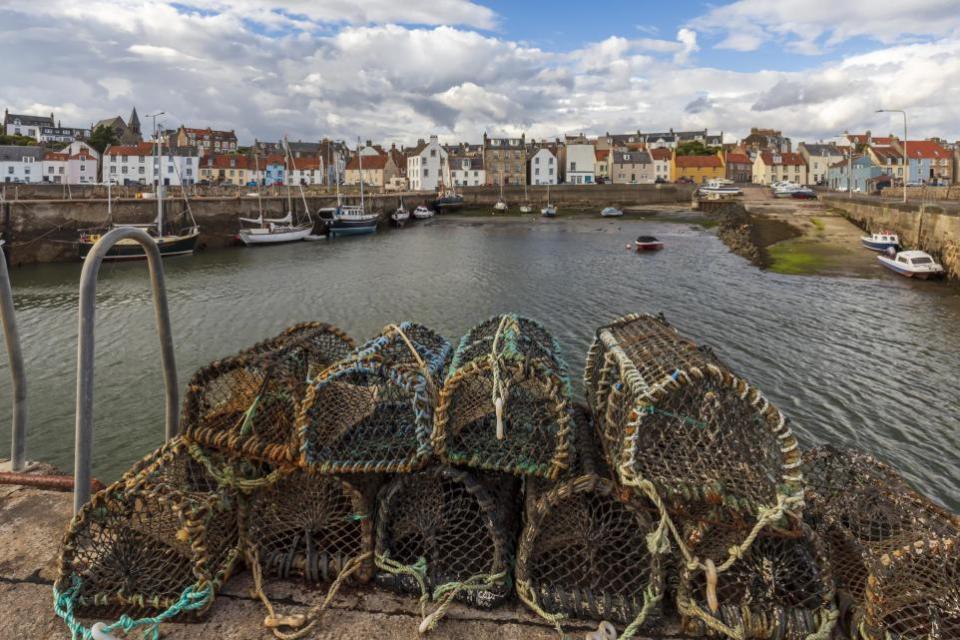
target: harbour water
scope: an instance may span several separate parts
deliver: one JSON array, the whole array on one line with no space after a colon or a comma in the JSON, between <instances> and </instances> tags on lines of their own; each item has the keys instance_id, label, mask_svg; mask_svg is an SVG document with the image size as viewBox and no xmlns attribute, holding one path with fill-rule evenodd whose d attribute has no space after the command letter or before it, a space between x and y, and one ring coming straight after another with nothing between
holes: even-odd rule
<instances>
[{"instance_id":1,"label":"harbour water","mask_svg":"<svg viewBox=\"0 0 960 640\"><path fill-rule=\"evenodd\" d=\"M796 277L763 272L728 252L712 232L683 224L593 219L511 222L442 219L375 236L271 247L211 251L165 263L181 388L195 369L307 319L334 323L362 341L388 323L414 318L455 340L475 323L501 311L515 311L541 320L561 342L576 383L595 327L629 311L663 312L683 333L712 346L724 361L760 388L791 418L803 445L825 442L867 450L892 463L917 487L955 511L960 511L960 338L960 292L950 285L912 282L878 271L873 278ZM144 264L106 264L101 272L97 327L94 472L109 481L163 440L163 389L150 295ZM69 469L72 465L79 263L19 268L12 275L28 375L29 399L28 457ZM9 448L10 381L3 356L0 375L0 457ZM663 252L640 256L624 249L639 234L655 234L668 245Z\"/></svg>"}]
</instances>

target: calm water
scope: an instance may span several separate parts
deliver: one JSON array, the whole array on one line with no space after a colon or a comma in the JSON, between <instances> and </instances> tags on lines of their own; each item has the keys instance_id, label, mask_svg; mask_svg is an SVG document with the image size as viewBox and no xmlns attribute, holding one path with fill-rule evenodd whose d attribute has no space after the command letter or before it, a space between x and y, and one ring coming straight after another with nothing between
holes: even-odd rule
<instances>
[{"instance_id":1,"label":"calm water","mask_svg":"<svg viewBox=\"0 0 960 640\"><path fill-rule=\"evenodd\" d=\"M685 333L712 346L726 362L765 391L790 416L804 445L826 441L866 449L891 462L921 489L955 510L960 510L960 337L960 295L954 286L910 282L878 271L874 279L794 277L761 272L727 251L712 233L682 225L597 219L494 226L444 220L371 237L253 249L223 250L165 263L180 380L183 385L195 369L306 319L332 322L362 340L388 323L415 318L455 340L475 323L501 311L516 311L543 321L560 339L577 380L595 326L631 311L662 312ZM95 474L108 481L162 441L163 424L162 380L144 264L104 265L97 323ZM20 268L12 273L28 371L30 427L27 455L69 469L72 463L79 263ZM8 455L10 390L7 371L0 371L0 456ZM623 245L643 232L665 239L668 249L655 255L629 254Z\"/></svg>"}]
</instances>

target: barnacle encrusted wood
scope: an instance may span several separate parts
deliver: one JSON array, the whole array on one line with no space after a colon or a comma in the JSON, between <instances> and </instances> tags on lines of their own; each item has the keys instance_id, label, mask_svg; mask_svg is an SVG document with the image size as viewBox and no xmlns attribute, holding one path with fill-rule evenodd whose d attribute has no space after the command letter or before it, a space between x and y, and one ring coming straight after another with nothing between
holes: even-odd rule
<instances>
[{"instance_id":1,"label":"barnacle encrusted wood","mask_svg":"<svg viewBox=\"0 0 960 640\"><path fill-rule=\"evenodd\" d=\"M591 474L558 484L538 496L519 541L516 572L517 592L531 607L554 614L624 623L638 622L640 629L649 629L658 622L663 589L662 550L648 542L658 529L659 517L653 505L638 497L621 491L611 480Z\"/></svg>"},{"instance_id":2,"label":"barnacle encrusted wood","mask_svg":"<svg viewBox=\"0 0 960 640\"><path fill-rule=\"evenodd\" d=\"M230 576L238 557L238 495L232 487L223 486L205 472L205 467L192 458L185 444L178 440L158 450L155 461L93 496L71 522L62 545L58 578L55 585L58 613L70 623L74 615L165 615L169 617L198 616L207 611L222 583Z\"/></svg>"},{"instance_id":3,"label":"barnacle encrusted wood","mask_svg":"<svg viewBox=\"0 0 960 640\"><path fill-rule=\"evenodd\" d=\"M298 577L310 583L326 583L335 579L348 563L367 554L367 558L352 577L360 583L369 581L373 574L373 505L374 492L361 483L330 475L320 475L308 470L291 469L284 472L277 481L253 493L248 508L243 513L242 525L253 555L259 563L264 575L283 578Z\"/></svg>"},{"instance_id":4,"label":"barnacle encrusted wood","mask_svg":"<svg viewBox=\"0 0 960 640\"><path fill-rule=\"evenodd\" d=\"M812 529L800 521L793 521L788 528L764 528L738 561L721 573L687 569L683 571L677 595L677 604L685 631L699 636L711 630L745 638L780 638L784 640L805 640L816 633L819 638L828 638L837 616L834 594L834 583L825 547ZM740 542L743 528L729 525L720 513L719 518L700 532L701 538L689 541L690 549L711 566L725 560L730 546Z\"/></svg>"},{"instance_id":5,"label":"barnacle encrusted wood","mask_svg":"<svg viewBox=\"0 0 960 640\"><path fill-rule=\"evenodd\" d=\"M946 640L960 637L960 537L931 537L906 544L881 555L875 563L867 582L865 619L859 630L867 640Z\"/></svg>"},{"instance_id":6,"label":"barnacle encrusted wood","mask_svg":"<svg viewBox=\"0 0 960 640\"><path fill-rule=\"evenodd\" d=\"M181 429L191 440L208 447L249 457L285 464L297 461L300 455L295 424L298 411L309 381L330 365L348 355L354 347L352 339L335 327L322 323L305 323L290 328L280 335L224 360L216 361L196 373L189 384L182 414Z\"/></svg>"},{"instance_id":7,"label":"barnacle encrusted wood","mask_svg":"<svg viewBox=\"0 0 960 640\"><path fill-rule=\"evenodd\" d=\"M433 454L430 442L437 388L442 380L451 352L451 346L442 336L421 325L407 322L386 327L381 335L359 348L349 357L323 372L309 386L297 424L303 464L325 473L388 473L409 471L422 468Z\"/></svg>"},{"instance_id":8,"label":"barnacle encrusted wood","mask_svg":"<svg viewBox=\"0 0 960 640\"><path fill-rule=\"evenodd\" d=\"M570 465L574 438L572 423L571 390L566 367L560 355L560 349L553 337L539 323L511 314L492 318L476 326L461 340L440 396L433 439L434 448L443 462L484 470L497 471L555 479Z\"/></svg>"},{"instance_id":9,"label":"barnacle encrusted wood","mask_svg":"<svg viewBox=\"0 0 960 640\"><path fill-rule=\"evenodd\" d=\"M833 565L841 607L846 613L842 622L853 634L860 627L867 607L867 584L883 566L882 557L905 546L939 537L948 538L960 535L957 518L911 489L905 479L888 466L870 455L856 451L842 451L827 445L804 453L804 473L807 480L805 515L825 541Z\"/></svg>"},{"instance_id":10,"label":"barnacle encrusted wood","mask_svg":"<svg viewBox=\"0 0 960 640\"><path fill-rule=\"evenodd\" d=\"M698 501L722 504L739 512L755 514L759 509L775 507L785 496L796 502L802 494L799 447L783 415L756 389L721 365L712 353L681 337L664 319L647 315L629 315L599 329L589 353L585 377L588 400L600 423L601 445L610 464L616 469L625 485L649 480L667 503Z\"/></svg>"},{"instance_id":11,"label":"barnacle encrusted wood","mask_svg":"<svg viewBox=\"0 0 960 640\"><path fill-rule=\"evenodd\" d=\"M506 598L511 591L518 509L518 482L514 477L477 474L444 466L436 466L416 473L397 476L380 491L376 529L377 583L394 590L421 595L442 591L445 586L485 582L484 588L459 590L456 598L480 607L491 607Z\"/></svg>"}]
</instances>

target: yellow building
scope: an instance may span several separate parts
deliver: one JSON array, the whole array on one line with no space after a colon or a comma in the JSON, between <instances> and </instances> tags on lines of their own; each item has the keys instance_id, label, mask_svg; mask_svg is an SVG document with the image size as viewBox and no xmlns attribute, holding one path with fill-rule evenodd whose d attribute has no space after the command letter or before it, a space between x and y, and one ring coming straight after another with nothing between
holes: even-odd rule
<instances>
[{"instance_id":1,"label":"yellow building","mask_svg":"<svg viewBox=\"0 0 960 640\"><path fill-rule=\"evenodd\" d=\"M714 179L725 179L725 166L721 151L714 155L702 156L688 156L678 155L674 151L672 163L672 177L675 182L685 178L697 184L701 184Z\"/></svg>"},{"instance_id":2,"label":"yellow building","mask_svg":"<svg viewBox=\"0 0 960 640\"><path fill-rule=\"evenodd\" d=\"M753 182L757 184L769 185L775 182L791 182L795 184L804 185L808 184L806 163L800 153L780 153L765 151L758 154L753 167Z\"/></svg>"}]
</instances>

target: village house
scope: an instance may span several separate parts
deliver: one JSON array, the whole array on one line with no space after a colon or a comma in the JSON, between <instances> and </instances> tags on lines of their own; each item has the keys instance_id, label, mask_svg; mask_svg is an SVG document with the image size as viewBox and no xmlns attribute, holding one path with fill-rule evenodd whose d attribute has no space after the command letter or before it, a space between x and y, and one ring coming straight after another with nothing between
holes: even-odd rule
<instances>
[{"instance_id":1,"label":"village house","mask_svg":"<svg viewBox=\"0 0 960 640\"><path fill-rule=\"evenodd\" d=\"M841 191L851 190L856 193L867 193L872 191L871 186L883 173L881 169L868 154L859 154L850 159L840 160L828 169L828 184L833 189Z\"/></svg>"},{"instance_id":2,"label":"village house","mask_svg":"<svg viewBox=\"0 0 960 640\"><path fill-rule=\"evenodd\" d=\"M129 184L152 185L158 183L167 186L192 185L199 179L200 171L199 159L195 149L184 147L163 147L163 154L159 159L154 156L154 143L142 142L136 145L111 145L106 148L103 157L103 179L114 184Z\"/></svg>"},{"instance_id":3,"label":"village house","mask_svg":"<svg viewBox=\"0 0 960 640\"><path fill-rule=\"evenodd\" d=\"M257 162L252 156L233 154L210 154L200 159L200 179L213 184L240 186L258 182Z\"/></svg>"},{"instance_id":4,"label":"village house","mask_svg":"<svg viewBox=\"0 0 960 640\"><path fill-rule=\"evenodd\" d=\"M42 170L43 148L36 146L5 145L0 147L0 181L7 183L37 183L42 181Z\"/></svg>"},{"instance_id":5,"label":"village house","mask_svg":"<svg viewBox=\"0 0 960 640\"><path fill-rule=\"evenodd\" d=\"M595 184L596 156L594 144L581 135L576 137L566 137L566 156L565 179L567 184Z\"/></svg>"},{"instance_id":6,"label":"village house","mask_svg":"<svg viewBox=\"0 0 960 640\"><path fill-rule=\"evenodd\" d=\"M844 153L840 148L832 144L802 142L798 146L798 152L806 162L809 184L822 185L827 183L827 174L829 167L844 158Z\"/></svg>"},{"instance_id":7,"label":"village house","mask_svg":"<svg viewBox=\"0 0 960 640\"><path fill-rule=\"evenodd\" d=\"M97 183L98 159L94 151L81 148L72 154L69 148L59 152L48 152L44 154L42 165L42 182L57 184L67 184L76 185Z\"/></svg>"},{"instance_id":8,"label":"village house","mask_svg":"<svg viewBox=\"0 0 960 640\"><path fill-rule=\"evenodd\" d=\"M758 153L753 166L753 180L754 184L770 185L775 182L787 181L797 184L804 185L808 184L807 175L807 168L803 158L799 153L780 153L769 151L763 151Z\"/></svg>"},{"instance_id":9,"label":"village house","mask_svg":"<svg viewBox=\"0 0 960 640\"><path fill-rule=\"evenodd\" d=\"M264 158L260 159L262 182L263 186L285 185L287 180L287 165L285 155L279 154L269 154Z\"/></svg>"},{"instance_id":10,"label":"village house","mask_svg":"<svg viewBox=\"0 0 960 640\"><path fill-rule=\"evenodd\" d=\"M902 183L904 176L904 168L905 166L902 151L892 146L883 146L873 145L865 148L866 153L874 164L880 168L882 174L891 176L892 179Z\"/></svg>"},{"instance_id":11,"label":"village house","mask_svg":"<svg viewBox=\"0 0 960 640\"><path fill-rule=\"evenodd\" d=\"M668 182L673 182L673 152L669 149L661 147L649 149L649 152L654 164L655 181Z\"/></svg>"},{"instance_id":12,"label":"village house","mask_svg":"<svg viewBox=\"0 0 960 640\"><path fill-rule=\"evenodd\" d=\"M549 147L544 146L535 151L530 159L529 176L530 174L529 183L533 185L555 185L559 183L559 160Z\"/></svg>"},{"instance_id":13,"label":"village house","mask_svg":"<svg viewBox=\"0 0 960 640\"><path fill-rule=\"evenodd\" d=\"M303 158L320 158L321 142L305 142L299 141L287 141L287 147L292 157L296 159Z\"/></svg>"},{"instance_id":14,"label":"village house","mask_svg":"<svg viewBox=\"0 0 960 640\"><path fill-rule=\"evenodd\" d=\"M610 171L609 160L610 150L595 150L595 179L597 183L606 183L610 182Z\"/></svg>"},{"instance_id":15,"label":"village house","mask_svg":"<svg viewBox=\"0 0 960 640\"><path fill-rule=\"evenodd\" d=\"M139 118L135 106L132 110L129 120L125 122L122 117L117 116L99 121L91 127L91 132L102 125L112 129L120 145L136 145L142 142L143 140Z\"/></svg>"},{"instance_id":16,"label":"village house","mask_svg":"<svg viewBox=\"0 0 960 640\"><path fill-rule=\"evenodd\" d=\"M611 166L611 181L615 184L650 184L655 182L654 162L649 153L645 151L626 151L612 150L613 160Z\"/></svg>"},{"instance_id":17,"label":"village house","mask_svg":"<svg viewBox=\"0 0 960 640\"><path fill-rule=\"evenodd\" d=\"M174 145L180 147L195 147L201 157L211 153L228 153L237 151L237 139L234 131L220 131L209 128L204 129L190 128L181 125L178 130L173 141Z\"/></svg>"},{"instance_id":18,"label":"village house","mask_svg":"<svg viewBox=\"0 0 960 640\"><path fill-rule=\"evenodd\" d=\"M780 154L792 152L792 142L789 137L783 136L782 131L772 129L760 128L751 128L750 134L741 141L741 145L750 151L757 152L768 151L782 153Z\"/></svg>"},{"instance_id":19,"label":"village house","mask_svg":"<svg viewBox=\"0 0 960 640\"><path fill-rule=\"evenodd\" d=\"M410 190L419 191L436 191L442 180L448 187L450 183L448 159L447 151L439 143L437 135L432 135L428 141L420 140L417 145L406 154L407 168L407 178ZM486 154L484 161L486 166Z\"/></svg>"},{"instance_id":20,"label":"village house","mask_svg":"<svg viewBox=\"0 0 960 640\"><path fill-rule=\"evenodd\" d=\"M725 177L725 171L722 152L706 156L684 155L679 155L674 152L672 172L675 182L684 179L688 179L697 184L702 184L715 179L721 179Z\"/></svg>"},{"instance_id":21,"label":"village house","mask_svg":"<svg viewBox=\"0 0 960 640\"><path fill-rule=\"evenodd\" d=\"M344 184L349 185L359 185L362 177L363 184L368 187L383 188L390 183L398 174L398 169L389 153L380 153L382 154L370 155L364 154L356 155L347 163Z\"/></svg>"},{"instance_id":22,"label":"village house","mask_svg":"<svg viewBox=\"0 0 960 640\"><path fill-rule=\"evenodd\" d=\"M953 172L953 154L935 141L929 140L912 140L906 142L906 152L908 160L908 183L937 184L951 184ZM891 146L903 153L903 142L899 140L893 140Z\"/></svg>"},{"instance_id":23,"label":"village house","mask_svg":"<svg viewBox=\"0 0 960 640\"><path fill-rule=\"evenodd\" d=\"M700 131L675 131L671 128L668 132L638 133L640 139L647 149L662 148L674 150L681 144L688 142L699 142L706 146L721 146L723 142L723 133L710 135L707 129Z\"/></svg>"},{"instance_id":24,"label":"village house","mask_svg":"<svg viewBox=\"0 0 960 640\"><path fill-rule=\"evenodd\" d=\"M633 146L640 147L643 143L643 139L639 132L624 134L611 134L608 132L603 136L598 136L595 142L597 150L626 150Z\"/></svg>"},{"instance_id":25,"label":"village house","mask_svg":"<svg viewBox=\"0 0 960 640\"><path fill-rule=\"evenodd\" d=\"M3 124L4 126L3 133L7 135L15 135L29 137L34 139L40 142L41 129L45 127L50 128L54 128L54 115L52 112L49 117L20 114L12 114L5 108Z\"/></svg>"},{"instance_id":26,"label":"village house","mask_svg":"<svg viewBox=\"0 0 960 640\"><path fill-rule=\"evenodd\" d=\"M892 145L894 140L899 139L891 134L885 137L874 137L869 129L863 134L853 134L847 133L845 136L848 143L854 147L855 151L861 153L865 152L868 147L873 146L879 146L884 147Z\"/></svg>"},{"instance_id":27,"label":"village house","mask_svg":"<svg viewBox=\"0 0 960 640\"><path fill-rule=\"evenodd\" d=\"M293 158L288 167L289 185L300 185L304 186L319 185L324 184L324 169L321 157L307 157Z\"/></svg>"},{"instance_id":28,"label":"village house","mask_svg":"<svg viewBox=\"0 0 960 640\"><path fill-rule=\"evenodd\" d=\"M483 157L488 183L492 184L521 185L526 183L527 177L527 155L525 134L518 138L502 137L491 137L485 132L483 136Z\"/></svg>"},{"instance_id":29,"label":"village house","mask_svg":"<svg viewBox=\"0 0 960 640\"><path fill-rule=\"evenodd\" d=\"M451 176L451 180L454 186L462 187L471 186L482 186L486 184L486 177L483 165L483 160L482 156L451 155L448 160Z\"/></svg>"},{"instance_id":30,"label":"village house","mask_svg":"<svg viewBox=\"0 0 960 640\"><path fill-rule=\"evenodd\" d=\"M752 176L753 162L748 154L742 151L730 151L725 154L724 162L725 166L725 178L736 183L748 183L752 182Z\"/></svg>"}]
</instances>

